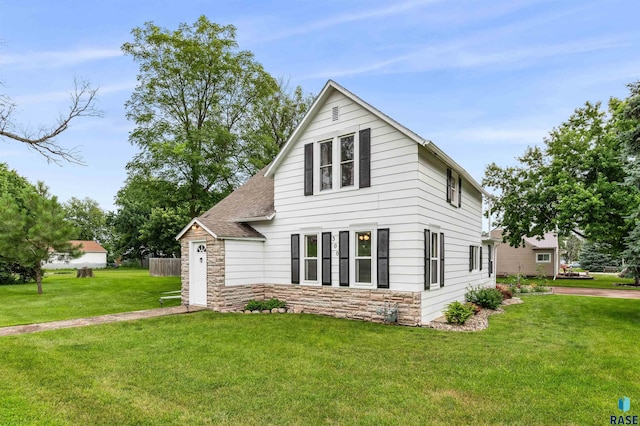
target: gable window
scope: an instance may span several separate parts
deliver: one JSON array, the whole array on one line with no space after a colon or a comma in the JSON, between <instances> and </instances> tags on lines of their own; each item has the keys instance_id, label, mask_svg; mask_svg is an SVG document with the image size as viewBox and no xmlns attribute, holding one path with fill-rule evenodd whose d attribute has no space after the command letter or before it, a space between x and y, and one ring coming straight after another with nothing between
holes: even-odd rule
<instances>
[{"instance_id":1,"label":"gable window","mask_svg":"<svg viewBox=\"0 0 640 426\"><path fill-rule=\"evenodd\" d=\"M359 130L356 126L350 128L337 131L319 136L314 142L305 144L304 159L304 195L311 195L324 192L329 193L343 189L347 190L370 187L371 183L371 133L369 128Z\"/></svg>"},{"instance_id":2,"label":"gable window","mask_svg":"<svg viewBox=\"0 0 640 426\"><path fill-rule=\"evenodd\" d=\"M350 135L348 136L344 136L340 138L340 151L341 183L341 187L354 186L354 135Z\"/></svg>"},{"instance_id":3,"label":"gable window","mask_svg":"<svg viewBox=\"0 0 640 426\"><path fill-rule=\"evenodd\" d=\"M446 196L447 202L451 203L454 206L461 207L462 181L458 174L451 169L447 169L447 185Z\"/></svg>"},{"instance_id":4,"label":"gable window","mask_svg":"<svg viewBox=\"0 0 640 426\"><path fill-rule=\"evenodd\" d=\"M372 231L359 231L355 233L356 246L355 265L355 282L363 284L372 284Z\"/></svg>"},{"instance_id":5,"label":"gable window","mask_svg":"<svg viewBox=\"0 0 640 426\"><path fill-rule=\"evenodd\" d=\"M318 238L317 234L312 234L310 235L304 235L304 277L305 281L318 281Z\"/></svg>"},{"instance_id":6,"label":"gable window","mask_svg":"<svg viewBox=\"0 0 640 426\"><path fill-rule=\"evenodd\" d=\"M333 157L332 153L333 149L333 141L324 141L319 144L320 148L320 190L332 189L333 177L332 169Z\"/></svg>"},{"instance_id":7,"label":"gable window","mask_svg":"<svg viewBox=\"0 0 640 426\"><path fill-rule=\"evenodd\" d=\"M549 253L537 253L536 256L536 262L539 263L550 263L551 261L551 254Z\"/></svg>"}]
</instances>

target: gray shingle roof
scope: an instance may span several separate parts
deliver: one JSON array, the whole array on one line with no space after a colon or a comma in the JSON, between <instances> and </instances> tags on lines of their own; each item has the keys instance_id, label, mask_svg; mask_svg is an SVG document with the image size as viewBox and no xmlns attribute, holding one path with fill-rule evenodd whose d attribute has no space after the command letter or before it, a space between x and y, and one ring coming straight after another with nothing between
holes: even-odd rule
<instances>
[{"instance_id":1,"label":"gray shingle roof","mask_svg":"<svg viewBox=\"0 0 640 426\"><path fill-rule=\"evenodd\" d=\"M264 177L265 167L245 183L198 218L199 221L220 238L265 238L262 234L244 222L272 216L275 212L274 207L274 200L273 179Z\"/></svg>"}]
</instances>

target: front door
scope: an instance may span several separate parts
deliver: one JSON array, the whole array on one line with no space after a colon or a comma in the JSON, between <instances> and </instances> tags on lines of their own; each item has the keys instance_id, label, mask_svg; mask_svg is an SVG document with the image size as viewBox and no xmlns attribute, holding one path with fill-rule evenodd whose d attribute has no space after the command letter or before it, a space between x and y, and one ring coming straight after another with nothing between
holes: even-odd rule
<instances>
[{"instance_id":1,"label":"front door","mask_svg":"<svg viewBox=\"0 0 640 426\"><path fill-rule=\"evenodd\" d=\"M206 241L198 241L196 242L191 242L190 251L189 284L189 305L207 306L207 264Z\"/></svg>"}]
</instances>

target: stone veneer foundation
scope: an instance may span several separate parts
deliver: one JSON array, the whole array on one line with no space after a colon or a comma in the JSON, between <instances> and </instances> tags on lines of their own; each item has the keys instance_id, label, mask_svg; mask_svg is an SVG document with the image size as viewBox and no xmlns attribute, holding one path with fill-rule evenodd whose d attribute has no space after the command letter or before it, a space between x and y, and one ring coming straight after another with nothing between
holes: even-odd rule
<instances>
[{"instance_id":1,"label":"stone veneer foundation","mask_svg":"<svg viewBox=\"0 0 640 426\"><path fill-rule=\"evenodd\" d=\"M421 292L396 291L381 289L360 289L343 287L263 284L225 286L224 280L225 274L224 240L216 239L201 228L188 230L181 239L182 262L181 269L183 303L188 304L189 298L189 245L191 241L206 241L207 251L207 307L217 312L234 312L241 311L250 299L263 300L276 298L285 302L289 311L325 315L334 317L377 322L384 322L383 316L375 311L387 304L398 306L398 324L409 326L421 326Z\"/></svg>"}]
</instances>

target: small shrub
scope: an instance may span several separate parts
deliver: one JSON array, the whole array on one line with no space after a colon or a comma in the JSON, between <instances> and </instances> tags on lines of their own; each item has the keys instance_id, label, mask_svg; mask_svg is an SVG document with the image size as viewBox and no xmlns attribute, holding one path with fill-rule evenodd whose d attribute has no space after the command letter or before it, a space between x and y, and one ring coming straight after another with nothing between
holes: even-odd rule
<instances>
[{"instance_id":1,"label":"small shrub","mask_svg":"<svg viewBox=\"0 0 640 426\"><path fill-rule=\"evenodd\" d=\"M266 301L262 300L257 300L251 299L245 306L245 310L249 310L252 311L257 310L261 311L266 310L270 310L276 308L284 308L286 305L286 303L275 298L273 298Z\"/></svg>"},{"instance_id":2,"label":"small shrub","mask_svg":"<svg viewBox=\"0 0 640 426\"><path fill-rule=\"evenodd\" d=\"M263 302L263 301L254 300L252 299L246 304L245 309L246 310L252 311L257 310L262 310Z\"/></svg>"},{"instance_id":3,"label":"small shrub","mask_svg":"<svg viewBox=\"0 0 640 426\"><path fill-rule=\"evenodd\" d=\"M458 301L455 301L448 305L447 309L445 311L445 317L447 322L455 324L463 324L470 318L474 315L474 308L469 304L463 304Z\"/></svg>"},{"instance_id":4,"label":"small shrub","mask_svg":"<svg viewBox=\"0 0 640 426\"><path fill-rule=\"evenodd\" d=\"M494 310L502 303L503 297L501 291L495 288L487 288L483 288L469 289L465 295L465 300L480 306L480 307Z\"/></svg>"},{"instance_id":5,"label":"small shrub","mask_svg":"<svg viewBox=\"0 0 640 426\"><path fill-rule=\"evenodd\" d=\"M473 303L467 302L465 304L471 307L476 315L478 313L481 311L481 307Z\"/></svg>"},{"instance_id":6,"label":"small shrub","mask_svg":"<svg viewBox=\"0 0 640 426\"><path fill-rule=\"evenodd\" d=\"M263 302L263 309L267 309L270 310L276 308L284 308L286 303L275 298L273 298Z\"/></svg>"}]
</instances>

